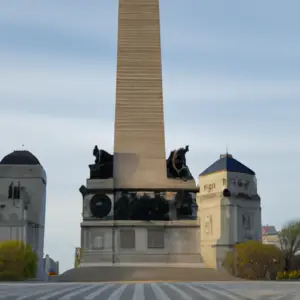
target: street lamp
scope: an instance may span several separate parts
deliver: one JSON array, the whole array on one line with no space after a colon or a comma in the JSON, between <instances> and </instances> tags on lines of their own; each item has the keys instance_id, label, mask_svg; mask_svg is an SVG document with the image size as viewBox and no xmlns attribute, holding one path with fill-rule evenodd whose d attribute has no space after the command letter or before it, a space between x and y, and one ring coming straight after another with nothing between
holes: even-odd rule
<instances>
[{"instance_id":1,"label":"street lamp","mask_svg":"<svg viewBox=\"0 0 300 300\"><path fill-rule=\"evenodd\" d=\"M240 242L236 242L234 245L233 250L233 255L234 271L234 276L236 276L237 278L238 273L238 269L237 262L238 258L237 256L236 245L240 244L238 243Z\"/></svg>"}]
</instances>

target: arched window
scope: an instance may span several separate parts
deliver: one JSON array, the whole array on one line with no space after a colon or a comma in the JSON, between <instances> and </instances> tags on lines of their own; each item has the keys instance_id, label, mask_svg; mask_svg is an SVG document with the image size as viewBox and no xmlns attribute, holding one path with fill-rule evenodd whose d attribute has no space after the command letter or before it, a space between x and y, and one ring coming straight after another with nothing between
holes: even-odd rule
<instances>
[{"instance_id":1,"label":"arched window","mask_svg":"<svg viewBox=\"0 0 300 300\"><path fill-rule=\"evenodd\" d=\"M13 198L13 182L11 182L10 186L9 184L8 193L8 198L11 199Z\"/></svg>"},{"instance_id":2,"label":"arched window","mask_svg":"<svg viewBox=\"0 0 300 300\"><path fill-rule=\"evenodd\" d=\"M14 189L14 199L20 199L20 186L15 186Z\"/></svg>"}]
</instances>

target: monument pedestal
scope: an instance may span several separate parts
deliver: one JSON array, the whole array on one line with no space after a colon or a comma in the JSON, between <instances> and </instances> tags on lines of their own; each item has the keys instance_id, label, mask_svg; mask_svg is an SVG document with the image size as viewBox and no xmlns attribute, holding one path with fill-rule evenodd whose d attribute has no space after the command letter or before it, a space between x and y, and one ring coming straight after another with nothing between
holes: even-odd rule
<instances>
[{"instance_id":1,"label":"monument pedestal","mask_svg":"<svg viewBox=\"0 0 300 300\"><path fill-rule=\"evenodd\" d=\"M195 264L200 266L202 262L200 251L200 228L198 220L162 221L130 221L84 221L81 223L82 237L82 254L80 267L101 266L137 266L182 265Z\"/></svg>"}]
</instances>

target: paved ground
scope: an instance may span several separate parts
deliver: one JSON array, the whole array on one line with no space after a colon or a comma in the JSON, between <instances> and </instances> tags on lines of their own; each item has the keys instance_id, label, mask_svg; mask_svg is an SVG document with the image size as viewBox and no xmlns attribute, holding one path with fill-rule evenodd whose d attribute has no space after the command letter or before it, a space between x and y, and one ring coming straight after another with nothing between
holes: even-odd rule
<instances>
[{"instance_id":1,"label":"paved ground","mask_svg":"<svg viewBox=\"0 0 300 300\"><path fill-rule=\"evenodd\" d=\"M222 299L229 300L248 300L253 299L260 300L285 300L300 299L300 283L294 283L251 282L227 282L175 283L152 282L146 283L132 283L129 282L125 283L15 283L6 283L0 284L0 299L11 300L91 300L186 300L218 300Z\"/></svg>"}]
</instances>

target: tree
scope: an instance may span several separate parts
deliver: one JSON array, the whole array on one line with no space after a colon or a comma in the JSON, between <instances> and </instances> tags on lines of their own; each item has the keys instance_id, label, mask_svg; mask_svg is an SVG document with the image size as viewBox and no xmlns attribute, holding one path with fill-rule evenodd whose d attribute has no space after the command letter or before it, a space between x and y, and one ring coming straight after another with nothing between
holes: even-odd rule
<instances>
[{"instance_id":1,"label":"tree","mask_svg":"<svg viewBox=\"0 0 300 300\"><path fill-rule=\"evenodd\" d=\"M296 251L297 252L300 248L300 220L289 221L286 225L283 226L282 230L278 233L280 244L281 249L284 256L284 270L286 271L290 271L292 266L292 263L295 258Z\"/></svg>"},{"instance_id":2,"label":"tree","mask_svg":"<svg viewBox=\"0 0 300 300\"><path fill-rule=\"evenodd\" d=\"M13 241L9 240L0 243L0 280L23 280L36 277L37 268L37 255L33 251L31 245L26 245L20 241Z\"/></svg>"}]
</instances>

